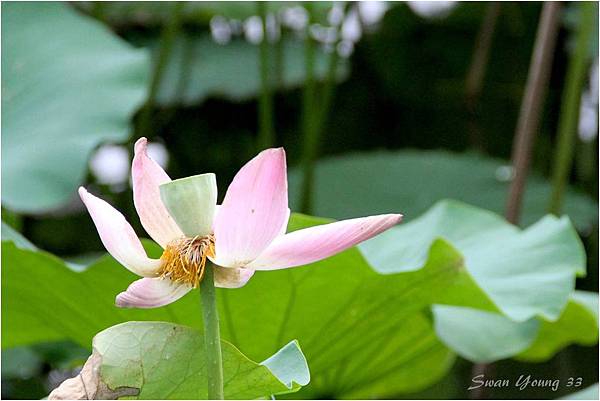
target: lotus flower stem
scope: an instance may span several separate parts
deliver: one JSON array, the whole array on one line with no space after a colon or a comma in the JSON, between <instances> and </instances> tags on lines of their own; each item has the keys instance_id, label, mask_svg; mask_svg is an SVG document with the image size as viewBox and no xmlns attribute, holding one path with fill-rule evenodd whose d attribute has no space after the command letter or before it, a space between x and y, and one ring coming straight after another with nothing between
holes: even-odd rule
<instances>
[{"instance_id":1,"label":"lotus flower stem","mask_svg":"<svg viewBox=\"0 0 600 401\"><path fill-rule=\"evenodd\" d=\"M208 399L219 400L224 400L223 379L223 372L222 355L220 339L219 317L217 308L216 295L214 283L214 267L211 263L207 263L206 267L205 276L200 285L200 292L202 305L204 326L206 365L208 384Z\"/></svg>"}]
</instances>

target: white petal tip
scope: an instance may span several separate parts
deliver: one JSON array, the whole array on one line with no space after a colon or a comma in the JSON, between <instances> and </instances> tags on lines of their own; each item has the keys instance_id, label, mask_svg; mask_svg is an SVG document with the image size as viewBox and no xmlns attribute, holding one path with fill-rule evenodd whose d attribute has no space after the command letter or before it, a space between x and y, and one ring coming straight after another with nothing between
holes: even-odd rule
<instances>
[{"instance_id":1,"label":"white petal tip","mask_svg":"<svg viewBox=\"0 0 600 401\"><path fill-rule=\"evenodd\" d=\"M134 146L134 150L135 154L137 154L141 152L145 152L146 151L147 143L147 138L145 137L140 137L136 142Z\"/></svg>"},{"instance_id":2,"label":"white petal tip","mask_svg":"<svg viewBox=\"0 0 600 401\"><path fill-rule=\"evenodd\" d=\"M131 296L126 290L117 295L115 299L115 306L122 308L151 308L155 306L150 305L142 299L135 297Z\"/></svg>"},{"instance_id":3,"label":"white petal tip","mask_svg":"<svg viewBox=\"0 0 600 401\"><path fill-rule=\"evenodd\" d=\"M155 308L167 305L178 300L190 291L192 287L185 284L176 284L170 281L159 278L142 278L131 283L127 290L118 294L115 300L115 306L123 308L140 308L144 309Z\"/></svg>"},{"instance_id":4,"label":"white petal tip","mask_svg":"<svg viewBox=\"0 0 600 401\"><path fill-rule=\"evenodd\" d=\"M115 299L115 305L122 308L133 307L129 301L128 303L126 292L120 292Z\"/></svg>"},{"instance_id":5,"label":"white petal tip","mask_svg":"<svg viewBox=\"0 0 600 401\"><path fill-rule=\"evenodd\" d=\"M135 298L131 296L125 291L117 295L115 299L115 306L122 308L144 308L142 309L153 308L157 306L149 304L142 299Z\"/></svg>"},{"instance_id":6,"label":"white petal tip","mask_svg":"<svg viewBox=\"0 0 600 401\"><path fill-rule=\"evenodd\" d=\"M260 156L282 157L284 158L285 156L285 151L283 147L278 147L280 148L269 148L264 150L257 155L257 157Z\"/></svg>"}]
</instances>

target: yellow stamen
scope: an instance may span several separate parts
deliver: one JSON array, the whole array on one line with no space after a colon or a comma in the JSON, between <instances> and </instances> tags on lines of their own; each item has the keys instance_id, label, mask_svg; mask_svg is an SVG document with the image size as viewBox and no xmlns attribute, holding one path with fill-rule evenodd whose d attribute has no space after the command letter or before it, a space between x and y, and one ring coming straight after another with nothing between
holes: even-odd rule
<instances>
[{"instance_id":1,"label":"yellow stamen","mask_svg":"<svg viewBox=\"0 0 600 401\"><path fill-rule=\"evenodd\" d=\"M170 243L165 249L161 257L162 265L158 273L161 278L167 278L177 283L188 283L194 288L198 287L204 275L205 268L207 257L214 257L214 235L211 234L203 237L199 236L191 238L181 238Z\"/></svg>"}]
</instances>

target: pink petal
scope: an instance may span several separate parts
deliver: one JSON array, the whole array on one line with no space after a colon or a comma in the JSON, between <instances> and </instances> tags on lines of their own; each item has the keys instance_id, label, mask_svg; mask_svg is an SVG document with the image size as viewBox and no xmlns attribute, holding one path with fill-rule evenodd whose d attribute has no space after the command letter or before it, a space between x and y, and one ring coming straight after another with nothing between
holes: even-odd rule
<instances>
[{"instance_id":1,"label":"pink petal","mask_svg":"<svg viewBox=\"0 0 600 401\"><path fill-rule=\"evenodd\" d=\"M282 227L286 225L289 215L287 191L287 178L285 152L282 148L265 150L245 165L237 174L228 189L214 222L216 261L218 265L228 267L241 267L253 260L281 233Z\"/></svg>"},{"instance_id":2,"label":"pink petal","mask_svg":"<svg viewBox=\"0 0 600 401\"><path fill-rule=\"evenodd\" d=\"M171 181L169 177L165 172L158 164L148 157L146 152L147 142L147 138L140 138L135 145L135 155L132 164L132 175L134 199L134 203L143 227L153 240L165 248L167 244L173 240L183 236L183 234L175 222L169 214L160 197L159 185Z\"/></svg>"},{"instance_id":3,"label":"pink petal","mask_svg":"<svg viewBox=\"0 0 600 401\"><path fill-rule=\"evenodd\" d=\"M239 288L245 285L254 274L254 270L246 268L230 268L215 266L215 270L214 283L216 287L225 288Z\"/></svg>"},{"instance_id":4,"label":"pink petal","mask_svg":"<svg viewBox=\"0 0 600 401\"><path fill-rule=\"evenodd\" d=\"M370 238L384 231L398 223L402 216L398 214L388 214L340 221L324 225L316 226L296 231L277 238L273 242L257 259L246 266L258 270L271 270L287 268L311 263L331 256Z\"/></svg>"},{"instance_id":5,"label":"pink petal","mask_svg":"<svg viewBox=\"0 0 600 401\"><path fill-rule=\"evenodd\" d=\"M174 302L182 297L192 289L191 285L176 283L168 279L156 278L144 278L135 281L128 287L126 291L120 293L116 298L115 302L118 307L139 308L153 308L163 306Z\"/></svg>"},{"instance_id":6,"label":"pink petal","mask_svg":"<svg viewBox=\"0 0 600 401\"><path fill-rule=\"evenodd\" d=\"M79 187L79 194L94 222L102 242L109 253L120 263L131 271L141 276L149 277L153 277L160 266L161 262L158 260L148 258L146 253L141 243L130 224L126 220L122 214L105 201L96 197L89 193L83 187Z\"/></svg>"}]
</instances>

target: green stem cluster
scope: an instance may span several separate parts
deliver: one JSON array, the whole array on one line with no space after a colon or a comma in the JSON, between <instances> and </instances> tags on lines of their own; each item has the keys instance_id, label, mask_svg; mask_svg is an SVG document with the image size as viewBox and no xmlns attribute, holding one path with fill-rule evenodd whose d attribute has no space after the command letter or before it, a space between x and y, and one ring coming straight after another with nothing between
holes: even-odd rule
<instances>
[{"instance_id":1,"label":"green stem cluster","mask_svg":"<svg viewBox=\"0 0 600 401\"><path fill-rule=\"evenodd\" d=\"M328 62L328 68L323 87L321 101L317 108L316 89L314 79L315 51L315 42L310 36L310 25L313 6L306 2L306 7L309 14L309 22L307 26L305 48L305 60L306 80L303 98L303 170L301 211L309 214L312 210L312 197L314 177L315 162L317 158L323 130L331 105L333 97L339 60L339 55L337 49L341 26L337 27L337 34L338 38L334 43ZM346 14L350 3L346 3L343 14Z\"/></svg>"}]
</instances>

